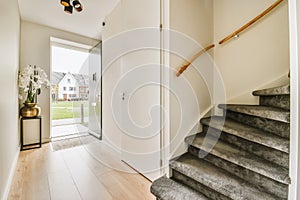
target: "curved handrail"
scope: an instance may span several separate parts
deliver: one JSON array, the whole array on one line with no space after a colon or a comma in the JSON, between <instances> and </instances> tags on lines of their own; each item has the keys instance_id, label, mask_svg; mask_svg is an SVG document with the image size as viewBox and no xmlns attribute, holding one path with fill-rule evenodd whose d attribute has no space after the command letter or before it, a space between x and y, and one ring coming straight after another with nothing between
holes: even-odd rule
<instances>
[{"instance_id":1,"label":"curved handrail","mask_svg":"<svg viewBox=\"0 0 300 200\"><path fill-rule=\"evenodd\" d=\"M211 44L213 45L210 45L206 47L193 56L194 57L190 60L192 61L190 61L180 68L181 69L177 72L176 76L178 77L190 66L193 61L194 61L201 55L210 49L215 47L215 44Z\"/></svg>"},{"instance_id":2,"label":"curved handrail","mask_svg":"<svg viewBox=\"0 0 300 200\"><path fill-rule=\"evenodd\" d=\"M284 0L278 0L274 3L260 14L256 17L240 28L219 42L219 44L221 44L229 40L234 37L247 28L260 19L267 14L282 2Z\"/></svg>"}]
</instances>

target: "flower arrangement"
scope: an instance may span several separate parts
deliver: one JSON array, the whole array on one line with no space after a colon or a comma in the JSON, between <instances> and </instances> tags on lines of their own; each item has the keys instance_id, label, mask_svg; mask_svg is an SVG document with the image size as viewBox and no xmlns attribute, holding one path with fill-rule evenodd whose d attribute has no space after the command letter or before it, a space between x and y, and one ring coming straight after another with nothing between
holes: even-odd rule
<instances>
[{"instance_id":1,"label":"flower arrangement","mask_svg":"<svg viewBox=\"0 0 300 200\"><path fill-rule=\"evenodd\" d=\"M39 67L29 65L26 67L22 68L19 72L19 88L23 90L24 94L28 93L26 98L25 103L36 103L37 99L37 95L41 94L41 89L42 85L46 85L46 87L50 87L50 83L48 79L47 80L47 75L44 70ZM20 99L22 100L24 96L20 95Z\"/></svg>"}]
</instances>

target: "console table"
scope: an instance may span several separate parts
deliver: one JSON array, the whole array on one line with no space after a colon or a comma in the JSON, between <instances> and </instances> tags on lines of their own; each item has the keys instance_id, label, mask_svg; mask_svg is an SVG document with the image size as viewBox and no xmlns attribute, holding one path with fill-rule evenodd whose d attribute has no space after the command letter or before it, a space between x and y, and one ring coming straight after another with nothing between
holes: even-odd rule
<instances>
[{"instance_id":1,"label":"console table","mask_svg":"<svg viewBox=\"0 0 300 200\"><path fill-rule=\"evenodd\" d=\"M35 117L21 117L21 131L20 129L21 137L20 135L21 143L21 151L23 150L27 150L35 148L40 148L42 145L42 118L41 116L37 116Z\"/></svg>"}]
</instances>

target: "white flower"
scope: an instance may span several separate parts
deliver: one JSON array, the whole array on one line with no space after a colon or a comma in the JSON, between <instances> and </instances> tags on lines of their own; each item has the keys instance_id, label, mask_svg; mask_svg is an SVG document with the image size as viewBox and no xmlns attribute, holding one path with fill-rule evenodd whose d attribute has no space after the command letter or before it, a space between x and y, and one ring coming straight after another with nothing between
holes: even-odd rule
<instances>
[{"instance_id":1,"label":"white flower","mask_svg":"<svg viewBox=\"0 0 300 200\"><path fill-rule=\"evenodd\" d=\"M19 74L19 88L23 90L24 92L36 94L37 90L40 89L41 89L42 85L45 85L47 87L49 84L50 83L44 70L39 67L28 65L30 66L25 67L20 69Z\"/></svg>"}]
</instances>

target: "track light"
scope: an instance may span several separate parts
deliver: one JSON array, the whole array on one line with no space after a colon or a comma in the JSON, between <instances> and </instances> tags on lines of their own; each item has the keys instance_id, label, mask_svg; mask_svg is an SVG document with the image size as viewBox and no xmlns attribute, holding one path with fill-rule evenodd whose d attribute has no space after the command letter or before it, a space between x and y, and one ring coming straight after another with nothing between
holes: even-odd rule
<instances>
[{"instance_id":1,"label":"track light","mask_svg":"<svg viewBox=\"0 0 300 200\"><path fill-rule=\"evenodd\" d=\"M75 11L81 12L82 10L82 6L80 2L78 0L74 0L72 4L73 4L73 7L77 10Z\"/></svg>"},{"instance_id":2,"label":"track light","mask_svg":"<svg viewBox=\"0 0 300 200\"><path fill-rule=\"evenodd\" d=\"M73 7L71 6L65 6L64 9L64 11L70 14L72 14L73 11Z\"/></svg>"},{"instance_id":3,"label":"track light","mask_svg":"<svg viewBox=\"0 0 300 200\"><path fill-rule=\"evenodd\" d=\"M71 0L71 2L70 4L70 0L61 0L61 4L64 5L64 11L70 14L74 13L73 12L73 6L77 12L81 12L83 9L83 7L79 1L80 0Z\"/></svg>"},{"instance_id":4,"label":"track light","mask_svg":"<svg viewBox=\"0 0 300 200\"><path fill-rule=\"evenodd\" d=\"M60 2L63 6L68 7L66 6L70 6L70 0L61 0L61 2Z\"/></svg>"}]
</instances>

